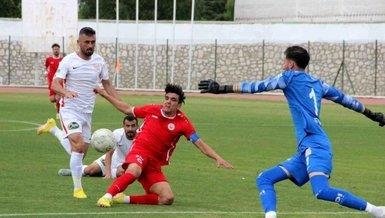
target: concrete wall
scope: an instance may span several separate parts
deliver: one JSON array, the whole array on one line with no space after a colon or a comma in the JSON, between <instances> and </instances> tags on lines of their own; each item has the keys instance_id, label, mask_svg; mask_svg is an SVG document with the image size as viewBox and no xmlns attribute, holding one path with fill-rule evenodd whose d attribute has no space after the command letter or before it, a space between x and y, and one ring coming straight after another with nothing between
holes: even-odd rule
<instances>
[{"instance_id":1,"label":"concrete wall","mask_svg":"<svg viewBox=\"0 0 385 218\"><path fill-rule=\"evenodd\" d=\"M218 23L204 22L194 24L192 30L190 24L185 22L178 22L175 27L175 43L180 44L190 44L192 31L193 43L199 44L204 43L213 43L216 38L219 44L252 43L258 43L263 40L275 42L305 42L309 41L326 42L339 42L343 40L350 41L364 41L385 40L385 22L381 23L366 23L326 24L293 23L287 24L280 23L272 24L242 24L231 22L222 22ZM135 22L123 21L119 24L119 32L116 31L116 25L114 21L101 21L98 26L94 20L80 20L78 24L78 29L85 26L89 26L97 29L98 38L98 42L109 43L115 42L115 38L118 36L120 42L130 43L151 44L155 43L155 28L153 23L149 22L142 22L137 26ZM0 19L0 39L7 39L9 35L13 38L33 37L34 36L23 35L21 19ZM157 43L166 44L166 38L171 44L174 37L172 23L168 22L163 22L157 24L156 31L156 37ZM50 43L47 42L46 51L50 51Z\"/></svg>"},{"instance_id":2,"label":"concrete wall","mask_svg":"<svg viewBox=\"0 0 385 218\"><path fill-rule=\"evenodd\" d=\"M385 1L381 0L273 0L236 0L234 13L235 21L242 23L291 23L295 22L308 23L349 23L356 22L360 23L379 22L385 22Z\"/></svg>"}]
</instances>

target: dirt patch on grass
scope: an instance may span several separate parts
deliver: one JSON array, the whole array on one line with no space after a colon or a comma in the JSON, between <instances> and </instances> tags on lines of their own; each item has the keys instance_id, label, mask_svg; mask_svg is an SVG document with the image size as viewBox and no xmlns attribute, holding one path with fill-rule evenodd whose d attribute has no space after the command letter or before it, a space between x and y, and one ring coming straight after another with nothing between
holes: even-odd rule
<instances>
[{"instance_id":1,"label":"dirt patch on grass","mask_svg":"<svg viewBox=\"0 0 385 218\"><path fill-rule=\"evenodd\" d=\"M271 101L285 101L284 96L280 93L247 94L227 94L223 95L207 94L202 94L198 92L187 92L186 95L189 96L203 96L213 98L220 98L247 99L251 99ZM48 90L44 87L30 87L8 86L0 86L0 93L46 93L48 96ZM385 97L369 96L358 96L357 99L366 105L385 105ZM122 95L163 95L163 90L158 91L130 90L118 90L118 93ZM329 102L328 100L324 102Z\"/></svg>"}]
</instances>

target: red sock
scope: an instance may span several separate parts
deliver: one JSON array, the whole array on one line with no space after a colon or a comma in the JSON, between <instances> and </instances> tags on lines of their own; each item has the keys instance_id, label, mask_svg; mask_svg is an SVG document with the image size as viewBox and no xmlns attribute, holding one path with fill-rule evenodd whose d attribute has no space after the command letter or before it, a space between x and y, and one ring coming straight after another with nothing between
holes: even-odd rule
<instances>
[{"instance_id":1,"label":"red sock","mask_svg":"<svg viewBox=\"0 0 385 218\"><path fill-rule=\"evenodd\" d=\"M109 193L113 196L114 196L119 193L124 191L127 187L129 185L132 183L136 180L136 178L133 174L129 173L124 173L123 175L115 179L111 186L107 189L107 193Z\"/></svg>"},{"instance_id":2,"label":"red sock","mask_svg":"<svg viewBox=\"0 0 385 218\"><path fill-rule=\"evenodd\" d=\"M147 195L134 196L130 196L130 204L143 204L158 205L159 201L158 199L158 195L156 194L145 194Z\"/></svg>"}]
</instances>

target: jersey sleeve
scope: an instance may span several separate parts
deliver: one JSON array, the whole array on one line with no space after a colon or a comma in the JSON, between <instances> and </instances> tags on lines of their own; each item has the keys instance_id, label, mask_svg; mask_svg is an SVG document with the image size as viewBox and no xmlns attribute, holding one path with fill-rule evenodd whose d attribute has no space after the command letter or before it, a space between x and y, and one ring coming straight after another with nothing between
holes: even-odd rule
<instances>
[{"instance_id":1,"label":"jersey sleeve","mask_svg":"<svg viewBox=\"0 0 385 218\"><path fill-rule=\"evenodd\" d=\"M132 111L135 117L140 118L144 118L149 114L154 113L151 111L153 111L158 107L155 105L146 105L142 106L137 106L133 107L133 111Z\"/></svg>"},{"instance_id":2,"label":"jersey sleeve","mask_svg":"<svg viewBox=\"0 0 385 218\"><path fill-rule=\"evenodd\" d=\"M198 141L199 137L196 132L195 128L191 122L187 117L183 117L185 118L184 123L183 134L186 138L188 140L192 142Z\"/></svg>"},{"instance_id":3,"label":"jersey sleeve","mask_svg":"<svg viewBox=\"0 0 385 218\"><path fill-rule=\"evenodd\" d=\"M57 78L65 79L70 69L70 66L66 60L68 59L63 59L59 64L58 68L54 77Z\"/></svg>"},{"instance_id":4,"label":"jersey sleeve","mask_svg":"<svg viewBox=\"0 0 385 218\"><path fill-rule=\"evenodd\" d=\"M322 82L323 92L323 98L330 100L343 106L350 109L360 113L362 113L365 109L364 105L353 97L346 94L340 90L324 82Z\"/></svg>"},{"instance_id":5,"label":"jersey sleeve","mask_svg":"<svg viewBox=\"0 0 385 218\"><path fill-rule=\"evenodd\" d=\"M278 89L284 89L287 85L288 80L290 77L287 72L283 72L283 73L277 75L273 77L269 77L263 80L259 81L245 82L241 82L240 87L242 93L256 93L268 91Z\"/></svg>"}]
</instances>

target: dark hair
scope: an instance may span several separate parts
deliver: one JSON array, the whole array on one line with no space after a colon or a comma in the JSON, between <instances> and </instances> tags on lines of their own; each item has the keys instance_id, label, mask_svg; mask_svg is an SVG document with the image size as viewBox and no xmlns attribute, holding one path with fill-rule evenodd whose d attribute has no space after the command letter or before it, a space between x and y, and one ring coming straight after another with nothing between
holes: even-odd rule
<instances>
[{"instance_id":1,"label":"dark hair","mask_svg":"<svg viewBox=\"0 0 385 218\"><path fill-rule=\"evenodd\" d=\"M178 95L179 96L179 100L178 103L185 103L184 101L186 97L185 96L181 86L180 86L176 84L173 84L169 83L166 85L165 92L166 93L174 93Z\"/></svg>"},{"instance_id":2,"label":"dark hair","mask_svg":"<svg viewBox=\"0 0 385 218\"><path fill-rule=\"evenodd\" d=\"M306 68L310 60L310 56L307 51L307 50L302 47L298 46L291 46L286 49L284 53L287 59L294 61L299 68L304 69Z\"/></svg>"},{"instance_id":3,"label":"dark hair","mask_svg":"<svg viewBox=\"0 0 385 218\"><path fill-rule=\"evenodd\" d=\"M88 36L92 36L95 35L95 30L93 28L89 27L83 27L81 30L80 28L79 35L83 34Z\"/></svg>"},{"instance_id":4,"label":"dark hair","mask_svg":"<svg viewBox=\"0 0 385 218\"><path fill-rule=\"evenodd\" d=\"M55 43L53 44L52 44L51 48L57 47L60 48L60 45L56 43Z\"/></svg>"},{"instance_id":5,"label":"dark hair","mask_svg":"<svg viewBox=\"0 0 385 218\"><path fill-rule=\"evenodd\" d=\"M138 120L137 119L134 115L130 113L131 114L127 114L123 119L123 125L126 120L131 121L135 121L136 123L137 124L138 124Z\"/></svg>"}]
</instances>

